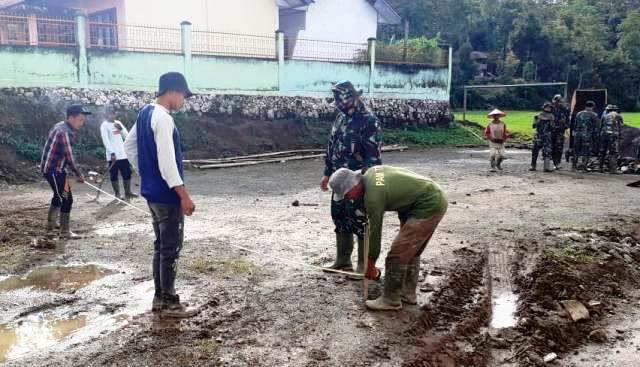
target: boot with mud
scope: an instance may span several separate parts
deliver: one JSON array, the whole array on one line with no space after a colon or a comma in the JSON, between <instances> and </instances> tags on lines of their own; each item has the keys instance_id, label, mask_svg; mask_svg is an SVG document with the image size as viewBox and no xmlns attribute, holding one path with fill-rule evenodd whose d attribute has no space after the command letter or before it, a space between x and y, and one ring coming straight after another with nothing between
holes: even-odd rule
<instances>
[{"instance_id":1,"label":"boot with mud","mask_svg":"<svg viewBox=\"0 0 640 367\"><path fill-rule=\"evenodd\" d=\"M490 167L490 172L496 172L496 162L495 158L491 158L490 162L491 168Z\"/></svg>"},{"instance_id":2,"label":"boot with mud","mask_svg":"<svg viewBox=\"0 0 640 367\"><path fill-rule=\"evenodd\" d=\"M408 265L402 289L401 300L404 303L411 305L417 305L417 293L416 293L419 275L420 267L420 257L414 257Z\"/></svg>"},{"instance_id":3,"label":"boot with mud","mask_svg":"<svg viewBox=\"0 0 640 367\"><path fill-rule=\"evenodd\" d=\"M357 262L357 266L354 273L363 274L364 272L364 239L362 239L358 237L358 241L357 239L358 245ZM351 280L361 280L363 279L363 275L355 276L357 275L348 275L347 278Z\"/></svg>"},{"instance_id":4,"label":"boot with mud","mask_svg":"<svg viewBox=\"0 0 640 367\"><path fill-rule=\"evenodd\" d=\"M580 162L578 166L578 170L585 171L583 172L588 172L589 170L588 165L589 167L589 158L587 157L581 157Z\"/></svg>"},{"instance_id":5,"label":"boot with mud","mask_svg":"<svg viewBox=\"0 0 640 367\"><path fill-rule=\"evenodd\" d=\"M196 316L199 312L197 308L187 307L180 303L179 295L172 295L164 294L162 300L162 309L159 316L166 318L188 318Z\"/></svg>"},{"instance_id":6,"label":"boot with mud","mask_svg":"<svg viewBox=\"0 0 640 367\"><path fill-rule=\"evenodd\" d=\"M349 233L336 233L336 258L335 262L330 266L324 268L329 269L347 271L353 271L353 268L351 260L351 255L353 251L353 234Z\"/></svg>"},{"instance_id":7,"label":"boot with mud","mask_svg":"<svg viewBox=\"0 0 640 367\"><path fill-rule=\"evenodd\" d=\"M70 213L60 213L60 237L63 239L72 240L76 240L81 238L81 237L70 230Z\"/></svg>"},{"instance_id":8,"label":"boot with mud","mask_svg":"<svg viewBox=\"0 0 640 367\"><path fill-rule=\"evenodd\" d=\"M162 297L159 295L155 294L152 303L152 307L151 311L154 313L158 313L162 311L163 304Z\"/></svg>"},{"instance_id":9,"label":"boot with mud","mask_svg":"<svg viewBox=\"0 0 640 367\"><path fill-rule=\"evenodd\" d=\"M608 163L609 169L609 174L618 174L617 161L616 159L609 159L609 165Z\"/></svg>"},{"instance_id":10,"label":"boot with mud","mask_svg":"<svg viewBox=\"0 0 640 367\"><path fill-rule=\"evenodd\" d=\"M129 201L138 197L138 195L132 192L131 189L131 180L123 180L123 184L125 196L125 200L128 201Z\"/></svg>"},{"instance_id":11,"label":"boot with mud","mask_svg":"<svg viewBox=\"0 0 640 367\"><path fill-rule=\"evenodd\" d=\"M537 166L538 152L539 151L536 150L532 151L531 166L529 170L530 171L535 171L537 170Z\"/></svg>"},{"instance_id":12,"label":"boot with mud","mask_svg":"<svg viewBox=\"0 0 640 367\"><path fill-rule=\"evenodd\" d=\"M383 295L374 300L365 301L366 307L371 310L378 311L390 311L402 309L402 304L401 295L403 288L404 281L407 271L407 265L387 261L385 265L386 266L384 280L384 286Z\"/></svg>"},{"instance_id":13,"label":"boot with mud","mask_svg":"<svg viewBox=\"0 0 640 367\"><path fill-rule=\"evenodd\" d=\"M60 207L56 207L52 205L50 205L48 212L46 229L48 238L49 237L53 237L57 234L55 232L59 227L58 220L60 213Z\"/></svg>"},{"instance_id":14,"label":"boot with mud","mask_svg":"<svg viewBox=\"0 0 640 367\"><path fill-rule=\"evenodd\" d=\"M498 158L497 161L496 165L497 169L501 171L503 170L502 165L501 167L503 160L504 162L504 158Z\"/></svg>"},{"instance_id":15,"label":"boot with mud","mask_svg":"<svg viewBox=\"0 0 640 367\"><path fill-rule=\"evenodd\" d=\"M120 196L119 181L117 180L113 181L111 181L112 189L113 187L114 196L118 198L120 198Z\"/></svg>"},{"instance_id":16,"label":"boot with mud","mask_svg":"<svg viewBox=\"0 0 640 367\"><path fill-rule=\"evenodd\" d=\"M553 172L554 170L554 169L552 165L551 159L547 158L545 158L544 161L544 172Z\"/></svg>"}]
</instances>

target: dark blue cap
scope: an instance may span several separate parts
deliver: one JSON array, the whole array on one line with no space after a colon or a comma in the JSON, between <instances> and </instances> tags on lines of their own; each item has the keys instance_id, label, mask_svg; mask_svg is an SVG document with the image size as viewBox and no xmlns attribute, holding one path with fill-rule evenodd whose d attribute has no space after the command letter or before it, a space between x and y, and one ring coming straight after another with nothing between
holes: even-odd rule
<instances>
[{"instance_id":1,"label":"dark blue cap","mask_svg":"<svg viewBox=\"0 0 640 367\"><path fill-rule=\"evenodd\" d=\"M80 105L72 105L67 108L66 115L68 116L66 117L75 116L79 114L89 115L93 114L90 111L86 110L84 106Z\"/></svg>"},{"instance_id":2,"label":"dark blue cap","mask_svg":"<svg viewBox=\"0 0 640 367\"><path fill-rule=\"evenodd\" d=\"M162 75L159 80L159 89L157 95L158 97L164 94L169 91L182 92L186 99L190 97L194 94L190 90L187 83L186 79L182 73L176 72L169 72Z\"/></svg>"}]
</instances>

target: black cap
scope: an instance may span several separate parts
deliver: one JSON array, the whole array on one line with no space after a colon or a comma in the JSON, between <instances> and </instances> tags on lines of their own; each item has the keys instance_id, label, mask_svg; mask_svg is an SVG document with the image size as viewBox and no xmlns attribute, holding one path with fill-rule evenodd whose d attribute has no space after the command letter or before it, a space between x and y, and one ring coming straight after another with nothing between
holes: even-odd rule
<instances>
[{"instance_id":1,"label":"black cap","mask_svg":"<svg viewBox=\"0 0 640 367\"><path fill-rule=\"evenodd\" d=\"M193 94L190 90L184 75L178 72L169 72L162 75L159 80L159 87L157 95L158 97L164 94L169 91L173 91L180 92L184 94L185 98L190 98Z\"/></svg>"},{"instance_id":2,"label":"black cap","mask_svg":"<svg viewBox=\"0 0 640 367\"><path fill-rule=\"evenodd\" d=\"M595 107L595 105L596 105L594 101L587 101L585 104L585 106L591 108Z\"/></svg>"},{"instance_id":3,"label":"black cap","mask_svg":"<svg viewBox=\"0 0 640 367\"><path fill-rule=\"evenodd\" d=\"M68 116L66 117L75 116L79 114L89 115L93 114L90 111L86 110L84 106L80 105L72 105L67 108L66 115Z\"/></svg>"}]
</instances>

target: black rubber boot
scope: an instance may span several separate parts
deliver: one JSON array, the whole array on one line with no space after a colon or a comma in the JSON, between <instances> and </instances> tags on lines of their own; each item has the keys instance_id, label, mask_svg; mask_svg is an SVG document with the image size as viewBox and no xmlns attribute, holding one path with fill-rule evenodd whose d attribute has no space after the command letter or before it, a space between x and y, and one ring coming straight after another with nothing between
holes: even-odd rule
<instances>
[{"instance_id":1,"label":"black rubber boot","mask_svg":"<svg viewBox=\"0 0 640 367\"><path fill-rule=\"evenodd\" d=\"M407 264L400 264L387 261L385 265L384 288L383 295L374 300L370 300L365 302L367 308L375 311L398 310L402 309L401 293L402 293L404 281L407 271Z\"/></svg>"},{"instance_id":2,"label":"black rubber boot","mask_svg":"<svg viewBox=\"0 0 640 367\"><path fill-rule=\"evenodd\" d=\"M133 193L131 190L131 180L123 180L123 186L125 195L125 199L128 201L129 200L134 199L138 197L138 195Z\"/></svg>"},{"instance_id":3,"label":"black rubber boot","mask_svg":"<svg viewBox=\"0 0 640 367\"><path fill-rule=\"evenodd\" d=\"M114 192L114 196L118 198L120 198L120 196L119 181L117 180L115 181L111 181L111 184Z\"/></svg>"},{"instance_id":4,"label":"black rubber boot","mask_svg":"<svg viewBox=\"0 0 640 367\"><path fill-rule=\"evenodd\" d=\"M48 212L46 229L48 235L53 235L53 232L58 228L59 224L58 225L58 220L60 213L60 207L57 207L50 205Z\"/></svg>"},{"instance_id":5,"label":"black rubber boot","mask_svg":"<svg viewBox=\"0 0 640 367\"><path fill-rule=\"evenodd\" d=\"M502 171L503 169L501 165L504 159L505 158L498 158L497 161L496 166L498 170Z\"/></svg>"},{"instance_id":6,"label":"black rubber boot","mask_svg":"<svg viewBox=\"0 0 640 367\"><path fill-rule=\"evenodd\" d=\"M358 249L357 258L357 266L355 270L355 272L359 274L363 274L364 272L364 240L358 237L358 246L357 251ZM352 280L362 280L364 275L360 276L359 276L349 275L348 278Z\"/></svg>"},{"instance_id":7,"label":"black rubber boot","mask_svg":"<svg viewBox=\"0 0 640 367\"><path fill-rule=\"evenodd\" d=\"M531 166L529 170L530 171L536 171L537 167L537 161L539 152L534 148L532 151Z\"/></svg>"},{"instance_id":8,"label":"black rubber boot","mask_svg":"<svg viewBox=\"0 0 640 367\"><path fill-rule=\"evenodd\" d=\"M406 275L404 281L402 289L401 300L404 303L408 304L413 305L417 304L417 295L416 293L419 275L420 267L420 258L415 256L410 262L407 267Z\"/></svg>"},{"instance_id":9,"label":"black rubber boot","mask_svg":"<svg viewBox=\"0 0 640 367\"><path fill-rule=\"evenodd\" d=\"M490 163L490 172L496 172L496 162L495 158L491 158Z\"/></svg>"},{"instance_id":10,"label":"black rubber boot","mask_svg":"<svg viewBox=\"0 0 640 367\"><path fill-rule=\"evenodd\" d=\"M618 174L617 163L617 159L614 159L610 157L609 162L608 169L609 167L609 173L612 174Z\"/></svg>"},{"instance_id":11,"label":"black rubber boot","mask_svg":"<svg viewBox=\"0 0 640 367\"><path fill-rule=\"evenodd\" d=\"M353 242L353 234L349 233L336 233L336 259L333 265L326 268L329 269L349 271L353 271L353 265L352 267L351 257L353 250L354 243Z\"/></svg>"},{"instance_id":12,"label":"black rubber boot","mask_svg":"<svg viewBox=\"0 0 640 367\"><path fill-rule=\"evenodd\" d=\"M79 239L82 237L70 231L70 213L60 213L60 237L64 239L70 239L72 240Z\"/></svg>"}]
</instances>

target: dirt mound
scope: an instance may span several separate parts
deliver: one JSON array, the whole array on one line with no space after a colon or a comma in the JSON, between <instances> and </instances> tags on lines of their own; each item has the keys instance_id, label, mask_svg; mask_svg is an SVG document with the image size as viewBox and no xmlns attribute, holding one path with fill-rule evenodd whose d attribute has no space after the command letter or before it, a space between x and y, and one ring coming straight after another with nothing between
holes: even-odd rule
<instances>
[{"instance_id":1,"label":"dirt mound","mask_svg":"<svg viewBox=\"0 0 640 367\"><path fill-rule=\"evenodd\" d=\"M520 319L517 330L521 337L516 338L521 346L516 353L517 360L523 365L539 365L542 356L550 352L565 353L570 351L593 338L594 333L605 323L608 315L615 314L619 304L625 303L626 298L625 289L637 286L638 278L637 266L640 259L640 247L630 236L626 236L616 229L560 233L552 243L547 245L530 273L516 277L515 282L520 290L521 303L518 311ZM573 321L568 308L561 304L565 301L576 301L587 309L589 314L588 320Z\"/></svg>"}]
</instances>

